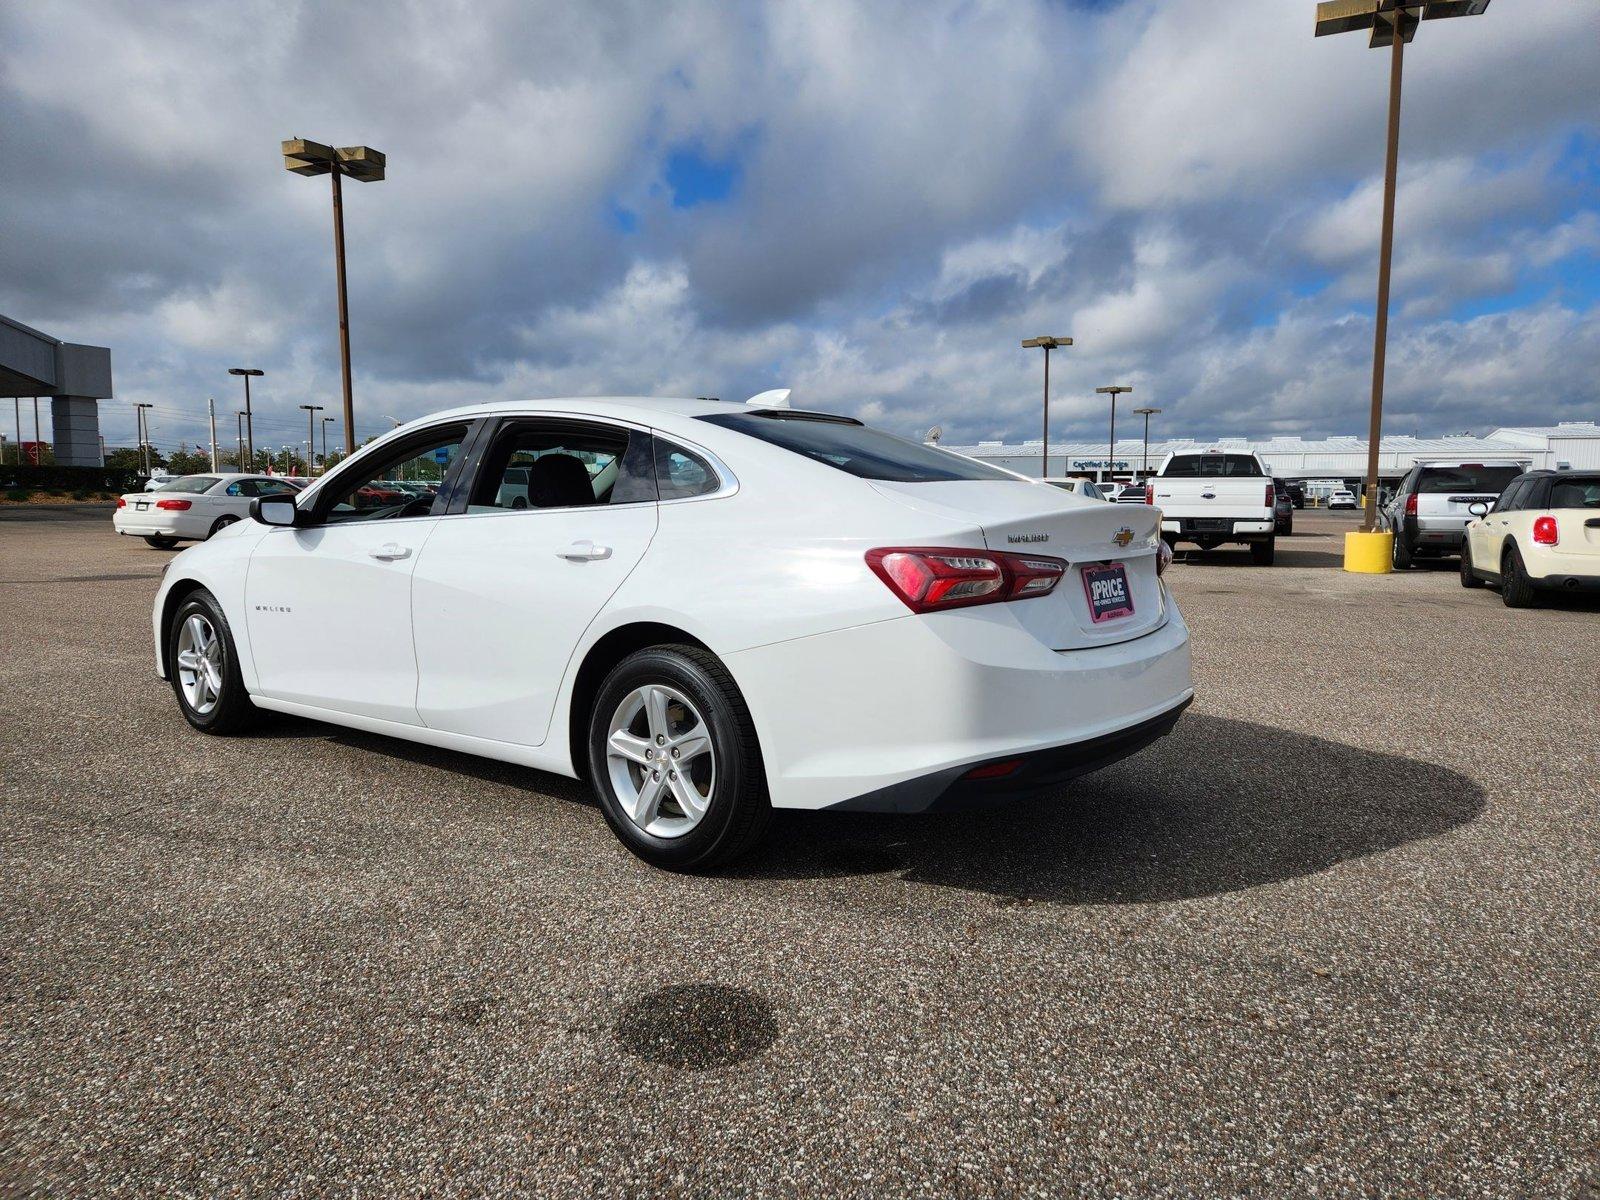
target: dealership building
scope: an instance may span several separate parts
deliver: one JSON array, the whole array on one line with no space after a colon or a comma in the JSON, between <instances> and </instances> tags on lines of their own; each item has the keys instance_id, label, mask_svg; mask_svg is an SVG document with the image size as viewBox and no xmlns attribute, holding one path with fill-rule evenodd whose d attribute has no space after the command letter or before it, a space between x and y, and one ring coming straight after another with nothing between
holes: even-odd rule
<instances>
[{"instance_id":1,"label":"dealership building","mask_svg":"<svg viewBox=\"0 0 1600 1200\"><path fill-rule=\"evenodd\" d=\"M972 445L944 445L945 449L1030 476L1046 475L1129 479L1156 471L1166 454L1214 451L1257 454L1275 477L1291 480L1342 480L1354 484L1365 476L1369 442L1364 438L1342 436L1322 439L1279 436L1263 440L1229 437L1200 441L1189 439L1151 440L1147 452L1142 438L1119 439L1109 459L1107 442L1051 442L1047 466L1043 461L1043 444L1039 439L1017 443L985 441ZM1469 460L1512 459L1526 463L1530 469L1600 469L1600 424L1584 421L1541 427L1502 427L1483 437L1460 435L1426 438L1399 435L1383 437L1379 451L1379 475L1382 480L1397 481L1418 461L1445 458Z\"/></svg>"}]
</instances>

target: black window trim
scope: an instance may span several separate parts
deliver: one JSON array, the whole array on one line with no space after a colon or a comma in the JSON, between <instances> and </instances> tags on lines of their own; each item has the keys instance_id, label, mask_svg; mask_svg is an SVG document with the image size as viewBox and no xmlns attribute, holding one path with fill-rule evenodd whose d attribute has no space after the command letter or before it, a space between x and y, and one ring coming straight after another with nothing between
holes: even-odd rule
<instances>
[{"instance_id":1,"label":"black window trim","mask_svg":"<svg viewBox=\"0 0 1600 1200\"><path fill-rule=\"evenodd\" d=\"M465 425L460 452L442 480L430 513L385 519L384 524L431 519L447 514L464 466L480 439L484 418L460 417L442 420L398 439L365 447L339 465L331 475L323 477L311 499L308 524L316 526L327 524L327 516L347 480L366 470L369 462L386 460L390 454L428 445L443 431ZM352 521L351 525L366 524L366 521Z\"/></svg>"}]
</instances>

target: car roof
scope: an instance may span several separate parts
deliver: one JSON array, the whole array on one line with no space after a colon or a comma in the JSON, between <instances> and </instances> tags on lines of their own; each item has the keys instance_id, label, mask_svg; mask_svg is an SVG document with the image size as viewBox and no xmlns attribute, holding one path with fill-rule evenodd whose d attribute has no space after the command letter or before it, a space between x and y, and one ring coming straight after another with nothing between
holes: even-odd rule
<instances>
[{"instance_id":1,"label":"car roof","mask_svg":"<svg viewBox=\"0 0 1600 1200\"><path fill-rule=\"evenodd\" d=\"M796 414L849 419L842 414L806 408L767 409L738 402L704 398L632 396L590 396L586 397L554 397L480 403L431 413L407 423L400 428L408 428L424 421L470 418L493 415L536 413L543 411L555 413L582 413L600 416L608 415L648 423L651 415L666 414L690 418L746 412L773 411L792 412Z\"/></svg>"}]
</instances>

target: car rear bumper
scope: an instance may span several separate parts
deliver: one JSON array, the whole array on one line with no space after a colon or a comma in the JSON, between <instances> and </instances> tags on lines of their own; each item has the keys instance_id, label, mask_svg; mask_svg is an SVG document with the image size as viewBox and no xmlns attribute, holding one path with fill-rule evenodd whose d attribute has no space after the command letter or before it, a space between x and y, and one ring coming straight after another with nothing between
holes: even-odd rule
<instances>
[{"instance_id":1,"label":"car rear bumper","mask_svg":"<svg viewBox=\"0 0 1600 1200\"><path fill-rule=\"evenodd\" d=\"M1558 572L1541 577L1530 577L1530 583L1538 590L1556 592L1600 592L1600 575L1583 575Z\"/></svg>"},{"instance_id":2,"label":"car rear bumper","mask_svg":"<svg viewBox=\"0 0 1600 1200\"><path fill-rule=\"evenodd\" d=\"M1005 604L921 617L908 616L734 653L726 658L755 719L773 805L780 808L921 811L974 767L1022 757L1029 764L1011 777L991 781L998 792L1048 784L1135 752L1164 716L1177 713L1192 697L1188 628L1169 596L1163 625L1129 641L1077 650L1053 651L1023 629Z\"/></svg>"},{"instance_id":3,"label":"car rear bumper","mask_svg":"<svg viewBox=\"0 0 1600 1200\"><path fill-rule=\"evenodd\" d=\"M1237 520L1226 518L1195 518L1183 517L1173 518L1164 516L1162 522L1162 533L1174 534L1183 539L1231 539L1244 536L1257 537L1274 533L1277 523L1276 518L1257 520Z\"/></svg>"}]
</instances>

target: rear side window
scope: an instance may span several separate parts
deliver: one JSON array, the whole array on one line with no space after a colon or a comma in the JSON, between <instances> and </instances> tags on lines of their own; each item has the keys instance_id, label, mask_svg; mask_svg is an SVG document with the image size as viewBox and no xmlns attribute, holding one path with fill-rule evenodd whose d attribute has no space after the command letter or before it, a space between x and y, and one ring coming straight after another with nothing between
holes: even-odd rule
<instances>
[{"instance_id":1,"label":"rear side window","mask_svg":"<svg viewBox=\"0 0 1600 1200\"><path fill-rule=\"evenodd\" d=\"M1550 501L1548 507L1552 509L1600 509L1600 475L1558 478L1552 482Z\"/></svg>"},{"instance_id":2,"label":"rear side window","mask_svg":"<svg viewBox=\"0 0 1600 1200\"><path fill-rule=\"evenodd\" d=\"M722 483L715 471L703 457L658 436L654 441L656 483L660 500L685 499L709 494L718 490Z\"/></svg>"},{"instance_id":3,"label":"rear side window","mask_svg":"<svg viewBox=\"0 0 1600 1200\"><path fill-rule=\"evenodd\" d=\"M1014 475L956 455L853 422L807 416L760 413L731 413L708 416L699 419L732 429L860 478L887 482L1016 481Z\"/></svg>"},{"instance_id":4,"label":"rear side window","mask_svg":"<svg viewBox=\"0 0 1600 1200\"><path fill-rule=\"evenodd\" d=\"M197 475L181 477L163 484L155 490L163 492L172 492L188 494L202 494L221 481L218 476L210 476Z\"/></svg>"},{"instance_id":5,"label":"rear side window","mask_svg":"<svg viewBox=\"0 0 1600 1200\"><path fill-rule=\"evenodd\" d=\"M1161 473L1163 477L1242 477L1265 478L1259 463L1253 455L1218 454L1199 454L1175 455L1167 466Z\"/></svg>"},{"instance_id":6,"label":"rear side window","mask_svg":"<svg viewBox=\"0 0 1600 1200\"><path fill-rule=\"evenodd\" d=\"M1509 483L1522 473L1522 468L1515 466L1489 466L1471 464L1451 467L1426 467L1420 472L1416 486L1417 493L1421 495L1468 493L1483 495L1502 493Z\"/></svg>"}]
</instances>

